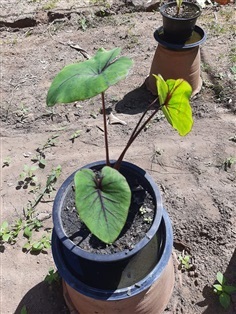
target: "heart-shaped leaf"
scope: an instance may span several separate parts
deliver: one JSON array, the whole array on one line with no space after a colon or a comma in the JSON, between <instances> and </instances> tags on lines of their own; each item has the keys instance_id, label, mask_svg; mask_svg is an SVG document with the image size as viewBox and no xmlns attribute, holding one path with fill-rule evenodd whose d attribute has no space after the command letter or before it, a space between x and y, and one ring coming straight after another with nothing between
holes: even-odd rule
<instances>
[{"instance_id":1,"label":"heart-shaped leaf","mask_svg":"<svg viewBox=\"0 0 236 314\"><path fill-rule=\"evenodd\" d=\"M133 63L131 59L127 57L116 58L120 53L121 49L117 48L107 51L101 47L97 52L95 56L86 61L68 65L61 70L54 79L48 92L47 99L47 105L52 106L58 103L70 103L76 101L88 99L93 97L105 91L110 86L115 84L126 77Z\"/></svg>"},{"instance_id":2,"label":"heart-shaped leaf","mask_svg":"<svg viewBox=\"0 0 236 314\"><path fill-rule=\"evenodd\" d=\"M74 178L75 186L75 197L76 207L81 220L83 221L91 232L102 241L106 243L111 243L116 240L125 224L127 217L131 199L131 192L128 184L125 178L116 170L110 167L106 166L98 173L96 173L90 169L84 169L80 170L76 173Z\"/></svg>"},{"instance_id":3,"label":"heart-shaped leaf","mask_svg":"<svg viewBox=\"0 0 236 314\"><path fill-rule=\"evenodd\" d=\"M157 87L160 105L163 112L166 118L171 125L178 131L181 136L184 136L190 132L192 128L193 122L192 115L192 111L189 100L190 100L192 89L189 83L181 78L176 80L170 79L165 82L161 75L154 75L157 81Z\"/></svg>"}]
</instances>

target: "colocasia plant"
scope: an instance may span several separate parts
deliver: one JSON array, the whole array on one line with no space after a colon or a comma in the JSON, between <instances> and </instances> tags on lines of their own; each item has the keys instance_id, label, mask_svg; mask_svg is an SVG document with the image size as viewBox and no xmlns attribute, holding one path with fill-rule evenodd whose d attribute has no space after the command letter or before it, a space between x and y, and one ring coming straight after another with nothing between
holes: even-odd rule
<instances>
[{"instance_id":1,"label":"colocasia plant","mask_svg":"<svg viewBox=\"0 0 236 314\"><path fill-rule=\"evenodd\" d=\"M74 177L75 193L75 203L80 218L94 235L102 241L106 243L112 243L116 240L125 224L127 217L131 200L131 193L130 188L125 178L119 171L120 166L127 150L137 137L159 110L162 110L169 124L183 136L190 132L193 123L191 106L189 102L192 91L191 87L185 80L181 79L174 80L170 79L166 81L159 75L155 75L158 94L158 98L149 104L138 121L126 145L115 163L111 165L109 154L108 136L106 118L106 110L104 93L110 86L115 84L126 77L134 62L129 57L119 56L121 49L117 48L108 51L100 47L95 56L85 61L71 64L63 68L55 77L49 89L47 96L47 106L53 106L58 103L71 103L91 98L101 93L101 95L104 129L106 164L99 173L95 172L90 169L83 169L78 171Z\"/></svg>"}]
</instances>

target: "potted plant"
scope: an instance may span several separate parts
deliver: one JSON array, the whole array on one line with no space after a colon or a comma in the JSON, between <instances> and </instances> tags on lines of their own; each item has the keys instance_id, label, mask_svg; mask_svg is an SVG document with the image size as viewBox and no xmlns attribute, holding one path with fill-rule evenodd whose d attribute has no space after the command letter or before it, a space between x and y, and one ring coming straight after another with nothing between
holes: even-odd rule
<instances>
[{"instance_id":1,"label":"potted plant","mask_svg":"<svg viewBox=\"0 0 236 314\"><path fill-rule=\"evenodd\" d=\"M163 207L159 190L155 182L144 170L133 164L123 161L126 152L133 142L158 111L162 110L169 123L183 136L191 130L193 122L191 108L189 102L192 90L190 85L182 79L164 81L160 75L155 75L158 92L159 103L156 99L148 105L138 122L120 156L114 161L110 160L106 119L106 110L104 92L109 87L127 76L133 62L129 57L119 57L120 49L116 48L107 51L101 47L95 56L85 61L69 65L62 69L54 79L49 89L47 97L47 105L52 106L58 103L69 103L90 98L101 93L104 128L105 150L106 157L104 161L99 161L85 166L71 174L61 186L54 201L53 210L53 218L54 228L52 242L53 256L59 272L64 280L64 290L66 302L81 313L132 313L162 313L170 297L174 282L174 276L171 255L173 238L171 224L167 214Z\"/></svg>"},{"instance_id":2,"label":"potted plant","mask_svg":"<svg viewBox=\"0 0 236 314\"><path fill-rule=\"evenodd\" d=\"M166 3L160 7L160 12L163 18L163 28L164 36L167 41L171 43L175 43L180 44L186 42L191 36L195 27L196 22L201 13L201 7L197 4L192 2L188 2L181 0L177 0L175 1Z\"/></svg>"},{"instance_id":3,"label":"potted plant","mask_svg":"<svg viewBox=\"0 0 236 314\"><path fill-rule=\"evenodd\" d=\"M170 78L175 79L180 77L186 80L192 87L192 97L201 90L202 84L200 64L200 44L204 43L206 39L206 35L203 29L196 25L196 21L201 13L201 8L198 4L191 2L182 2L182 0L175 0L177 1L164 3L160 8L160 12L163 18L163 25L154 31L154 37L158 43L153 59L149 75L146 80L147 87L154 95L157 94L155 78L152 75L159 73L166 80Z\"/></svg>"}]
</instances>

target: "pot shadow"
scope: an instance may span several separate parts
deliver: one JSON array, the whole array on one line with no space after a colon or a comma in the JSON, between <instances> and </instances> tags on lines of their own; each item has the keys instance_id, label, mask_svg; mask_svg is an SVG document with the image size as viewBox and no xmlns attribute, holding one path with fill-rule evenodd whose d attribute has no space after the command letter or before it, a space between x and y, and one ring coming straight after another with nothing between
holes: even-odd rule
<instances>
[{"instance_id":1,"label":"pot shadow","mask_svg":"<svg viewBox=\"0 0 236 314\"><path fill-rule=\"evenodd\" d=\"M208 307L201 313L206 314L221 314L226 313L226 312L220 304L219 301L219 296L214 293L213 290L212 286L206 285L203 290L203 295L205 299L205 300L198 303L197 304L198 306L203 307ZM236 285L235 268L236 270L236 248L235 250L230 261L228 266L224 274L229 285ZM231 297L232 301L228 310L227 309L227 314L235 314L236 312L236 294L231 295Z\"/></svg>"},{"instance_id":2,"label":"pot shadow","mask_svg":"<svg viewBox=\"0 0 236 314\"><path fill-rule=\"evenodd\" d=\"M133 90L125 95L124 98L115 105L115 111L118 113L122 113L126 114L133 115L144 112L144 111L147 107L157 96L154 96L147 88L145 83L144 82L141 86Z\"/></svg>"},{"instance_id":3,"label":"pot shadow","mask_svg":"<svg viewBox=\"0 0 236 314\"><path fill-rule=\"evenodd\" d=\"M68 314L70 313L65 303L63 296L62 286L61 282L55 282L50 285L45 281L39 283L28 291L24 296L15 310L14 314L21 314L22 309L25 305L28 314Z\"/></svg>"}]
</instances>

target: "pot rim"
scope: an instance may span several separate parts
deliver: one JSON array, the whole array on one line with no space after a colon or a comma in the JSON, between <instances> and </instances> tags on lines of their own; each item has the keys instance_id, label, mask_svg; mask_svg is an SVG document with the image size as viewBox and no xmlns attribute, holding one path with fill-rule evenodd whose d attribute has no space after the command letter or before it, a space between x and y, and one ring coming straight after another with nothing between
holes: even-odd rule
<instances>
[{"instance_id":1,"label":"pot rim","mask_svg":"<svg viewBox=\"0 0 236 314\"><path fill-rule=\"evenodd\" d=\"M162 39L161 34L163 34L163 26L160 26L154 33L154 37L157 42L161 45L169 49L174 50L184 50L194 48L199 46L205 42L207 38L207 35L205 31L200 27L196 25L195 24L194 31L197 33L201 36L201 39L199 41L192 43L187 44L185 43L181 44L173 43L166 41L163 37Z\"/></svg>"},{"instance_id":2,"label":"pot rim","mask_svg":"<svg viewBox=\"0 0 236 314\"><path fill-rule=\"evenodd\" d=\"M69 286L77 291L82 294L95 299L104 300L109 300L109 301L125 299L131 297L140 293L146 290L161 276L171 257L173 246L173 232L171 222L168 214L164 208L163 211L162 222L160 226L164 228L163 237L164 239L162 255L161 256L157 263L149 274L139 281L128 287L122 288L115 290L108 290L96 288L90 286L82 282L72 274L67 266L64 262L63 258L63 254L59 248L59 240L55 232L53 232L52 239L52 245L53 257L59 273Z\"/></svg>"},{"instance_id":3,"label":"pot rim","mask_svg":"<svg viewBox=\"0 0 236 314\"><path fill-rule=\"evenodd\" d=\"M172 1L174 2L169 2L165 4L162 5L159 10L163 17L169 18L175 20L179 20L179 21L183 20L186 21L191 20L197 18L201 15L202 11L202 9L200 5L196 3L184 1L181 3L187 6L191 6L196 8L199 10L191 17L186 18L180 17L176 17L169 15L165 12L165 9L168 7L176 6L176 1Z\"/></svg>"},{"instance_id":4,"label":"pot rim","mask_svg":"<svg viewBox=\"0 0 236 314\"><path fill-rule=\"evenodd\" d=\"M146 171L135 165L129 162L123 161L121 167L128 168L133 172L139 173L143 177L147 180L147 182L153 191L154 201L156 204L156 211L154 219L152 225L146 234L144 238L137 243L132 250L127 250L111 254L102 254L92 253L84 250L77 246L73 241L69 239L65 232L62 224L61 213L61 205L65 198L66 193L70 188L74 178L75 173L80 169L87 168L91 168L97 166L105 165L105 161L98 161L93 163L85 165L77 170L68 177L63 183L59 189L56 195L53 206L53 219L54 229L58 237L66 248L72 252L76 255L81 257L85 259L100 262L110 262L127 259L136 254L144 247L147 245L156 233L160 225L163 213L163 208L161 195L157 185L153 179ZM112 164L116 161L111 161Z\"/></svg>"}]
</instances>

